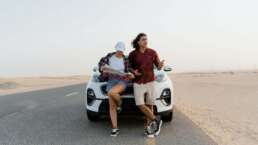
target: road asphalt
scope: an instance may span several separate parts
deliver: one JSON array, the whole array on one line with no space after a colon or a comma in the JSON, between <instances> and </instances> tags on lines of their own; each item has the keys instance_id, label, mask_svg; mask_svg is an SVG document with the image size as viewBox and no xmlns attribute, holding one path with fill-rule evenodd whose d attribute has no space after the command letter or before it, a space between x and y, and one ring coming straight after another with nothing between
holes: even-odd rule
<instances>
[{"instance_id":1,"label":"road asphalt","mask_svg":"<svg viewBox=\"0 0 258 145\"><path fill-rule=\"evenodd\" d=\"M86 84L79 84L70 86L49 89L9 95L4 96L0 96L0 145L215 145L216 143L199 128L190 119L175 108L174 119L171 123L164 123L160 135L153 139L146 138L143 134L143 121L141 117L124 116L119 118L119 124L121 132L119 136L114 138L109 136L110 130L109 118L104 118L96 122L90 122L87 118L83 101L82 93Z\"/></svg>"}]
</instances>

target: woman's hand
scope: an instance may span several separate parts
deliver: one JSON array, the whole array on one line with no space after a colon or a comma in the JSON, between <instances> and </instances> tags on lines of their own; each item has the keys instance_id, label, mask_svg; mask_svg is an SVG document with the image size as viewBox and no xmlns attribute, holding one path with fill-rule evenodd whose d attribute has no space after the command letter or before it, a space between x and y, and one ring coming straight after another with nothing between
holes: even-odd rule
<instances>
[{"instance_id":1,"label":"woman's hand","mask_svg":"<svg viewBox=\"0 0 258 145\"><path fill-rule=\"evenodd\" d=\"M104 64L106 65L101 66L100 70L103 72L106 72L108 67L108 65Z\"/></svg>"}]
</instances>

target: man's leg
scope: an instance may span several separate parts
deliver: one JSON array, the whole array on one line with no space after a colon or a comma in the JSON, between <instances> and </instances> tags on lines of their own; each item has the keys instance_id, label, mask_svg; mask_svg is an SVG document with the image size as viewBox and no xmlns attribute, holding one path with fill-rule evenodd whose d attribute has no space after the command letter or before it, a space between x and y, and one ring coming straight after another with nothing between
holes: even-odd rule
<instances>
[{"instance_id":1,"label":"man's leg","mask_svg":"<svg viewBox=\"0 0 258 145\"><path fill-rule=\"evenodd\" d=\"M148 107L145 104L145 99L144 101L146 90L147 90L145 84L136 84L135 82L134 87L134 92L135 100L136 104L140 110L148 119L153 120L155 119L155 115L154 117L152 110Z\"/></svg>"},{"instance_id":2,"label":"man's leg","mask_svg":"<svg viewBox=\"0 0 258 145\"><path fill-rule=\"evenodd\" d=\"M144 132L145 135L147 135L147 137L153 138L155 133L154 130L155 130L157 129L153 129L152 125L151 125L152 123L150 122L154 122L155 118L156 119L153 113L153 112L149 106L145 105L140 105L138 106L141 111L145 116Z\"/></svg>"},{"instance_id":3,"label":"man's leg","mask_svg":"<svg viewBox=\"0 0 258 145\"><path fill-rule=\"evenodd\" d=\"M151 108L150 108L146 105L145 104L145 99L144 101L146 90L147 92L146 86L142 84L136 84L135 82L134 87L134 92L135 100L136 104L140 110L144 115L147 119L152 121L155 120L155 117ZM146 131L144 131L148 137L154 137L154 134L149 131L147 130L149 130L147 126L150 126L145 123L146 124L146 128L143 129Z\"/></svg>"},{"instance_id":4,"label":"man's leg","mask_svg":"<svg viewBox=\"0 0 258 145\"><path fill-rule=\"evenodd\" d=\"M149 89L146 90L148 91L144 94L145 100L144 98L147 107L153 112L153 105L148 104L150 103L153 104L153 103L149 101L150 99L149 100L150 95L153 95L153 93L149 91ZM145 128L150 124L151 120L149 118L145 117L145 119L144 128Z\"/></svg>"},{"instance_id":5,"label":"man's leg","mask_svg":"<svg viewBox=\"0 0 258 145\"><path fill-rule=\"evenodd\" d=\"M148 119L152 121L153 119L154 121L156 117L155 116L153 113L153 111L146 105L138 105L138 106L141 111L147 118Z\"/></svg>"},{"instance_id":6,"label":"man's leg","mask_svg":"<svg viewBox=\"0 0 258 145\"><path fill-rule=\"evenodd\" d=\"M147 84L147 91L148 95L146 99L146 103L150 105L152 109L152 113L153 111L153 105L155 105L155 94L156 96L155 91L155 87L153 82L151 82ZM156 124L155 127L156 128L155 131L155 135L158 135L160 132L162 124L163 123L160 116L156 117L154 118L156 118L154 123ZM152 124L151 122L150 124Z\"/></svg>"},{"instance_id":7,"label":"man's leg","mask_svg":"<svg viewBox=\"0 0 258 145\"><path fill-rule=\"evenodd\" d=\"M144 129L145 128L149 125L149 124L151 121L148 117L145 117ZM146 105L153 113L153 105L148 105L146 103Z\"/></svg>"}]
</instances>

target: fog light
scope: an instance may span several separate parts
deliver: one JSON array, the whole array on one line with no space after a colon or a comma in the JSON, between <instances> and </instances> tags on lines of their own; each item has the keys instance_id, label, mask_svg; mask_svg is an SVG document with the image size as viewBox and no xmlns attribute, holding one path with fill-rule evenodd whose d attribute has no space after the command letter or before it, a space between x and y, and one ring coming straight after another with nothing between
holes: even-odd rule
<instances>
[{"instance_id":1,"label":"fog light","mask_svg":"<svg viewBox=\"0 0 258 145\"><path fill-rule=\"evenodd\" d=\"M87 89L87 104L91 106L95 100L96 98L95 94L93 90L94 89L89 89L91 88Z\"/></svg>"}]
</instances>

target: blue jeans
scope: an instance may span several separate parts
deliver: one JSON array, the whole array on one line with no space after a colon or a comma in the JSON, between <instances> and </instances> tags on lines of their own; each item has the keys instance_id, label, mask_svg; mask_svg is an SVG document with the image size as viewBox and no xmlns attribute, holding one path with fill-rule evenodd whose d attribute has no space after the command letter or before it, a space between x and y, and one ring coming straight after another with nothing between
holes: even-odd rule
<instances>
[{"instance_id":1,"label":"blue jeans","mask_svg":"<svg viewBox=\"0 0 258 145\"><path fill-rule=\"evenodd\" d=\"M124 86L124 88L126 88L128 84L128 82L124 80L113 79L109 79L107 83L106 91L109 92L112 88L118 84L120 84Z\"/></svg>"}]
</instances>

